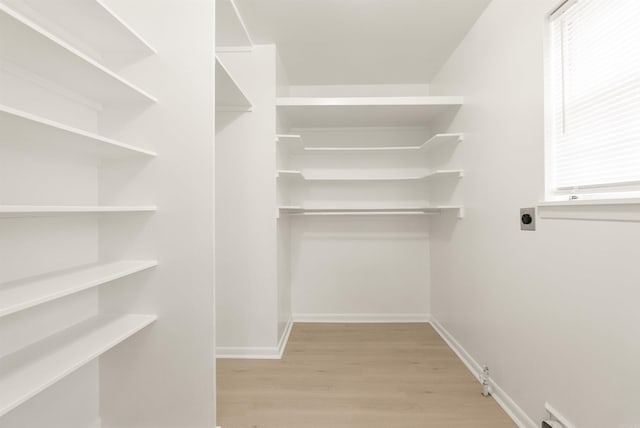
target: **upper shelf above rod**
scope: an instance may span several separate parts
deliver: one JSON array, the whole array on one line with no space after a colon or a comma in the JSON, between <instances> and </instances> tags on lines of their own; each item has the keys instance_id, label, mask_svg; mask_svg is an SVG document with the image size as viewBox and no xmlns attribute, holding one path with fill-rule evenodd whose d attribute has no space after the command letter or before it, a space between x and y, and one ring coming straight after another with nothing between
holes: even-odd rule
<instances>
[{"instance_id":1,"label":"upper shelf above rod","mask_svg":"<svg viewBox=\"0 0 640 428\"><path fill-rule=\"evenodd\" d=\"M459 108L463 103L463 97L453 96L410 96L406 97L337 97L333 98L317 97L281 97L276 100L277 107L287 118L291 128L344 127L401 127L414 126L419 127L428 126L434 118L448 111Z\"/></svg>"},{"instance_id":2,"label":"upper shelf above rod","mask_svg":"<svg viewBox=\"0 0 640 428\"><path fill-rule=\"evenodd\" d=\"M250 35L234 0L216 0L216 52L243 51L251 51L253 44Z\"/></svg>"}]
</instances>

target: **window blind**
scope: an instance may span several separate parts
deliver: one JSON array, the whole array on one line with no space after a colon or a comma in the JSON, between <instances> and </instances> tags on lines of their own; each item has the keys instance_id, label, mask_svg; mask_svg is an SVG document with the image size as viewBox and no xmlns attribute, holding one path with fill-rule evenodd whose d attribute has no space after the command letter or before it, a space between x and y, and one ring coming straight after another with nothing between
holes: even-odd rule
<instances>
[{"instance_id":1,"label":"window blind","mask_svg":"<svg viewBox=\"0 0 640 428\"><path fill-rule=\"evenodd\" d=\"M548 165L551 169L550 192L571 193L602 192L608 189L640 185L640 0L571 0L552 15L550 24L551 136L551 151Z\"/></svg>"}]
</instances>

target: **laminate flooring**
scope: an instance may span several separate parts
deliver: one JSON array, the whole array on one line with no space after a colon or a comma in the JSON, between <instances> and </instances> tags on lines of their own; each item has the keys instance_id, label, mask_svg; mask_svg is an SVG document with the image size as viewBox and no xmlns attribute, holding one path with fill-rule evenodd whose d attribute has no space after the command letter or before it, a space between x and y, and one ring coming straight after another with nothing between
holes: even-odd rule
<instances>
[{"instance_id":1,"label":"laminate flooring","mask_svg":"<svg viewBox=\"0 0 640 428\"><path fill-rule=\"evenodd\" d=\"M516 426L492 398L482 397L480 384L429 324L354 324L296 323L293 327L283 360L249 360L219 359L217 363L217 423L223 428L498 428Z\"/></svg>"}]
</instances>

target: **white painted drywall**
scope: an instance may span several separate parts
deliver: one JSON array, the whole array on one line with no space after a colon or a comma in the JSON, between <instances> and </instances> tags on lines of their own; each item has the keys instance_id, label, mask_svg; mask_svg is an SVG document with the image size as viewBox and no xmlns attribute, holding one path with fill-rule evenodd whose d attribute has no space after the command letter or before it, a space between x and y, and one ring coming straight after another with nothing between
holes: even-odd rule
<instances>
[{"instance_id":1,"label":"white painted drywall","mask_svg":"<svg viewBox=\"0 0 640 428\"><path fill-rule=\"evenodd\" d=\"M248 113L228 112L217 112L216 153L216 246L217 345L220 353L239 352L248 348L269 348L272 352L278 344L278 307L276 205L276 183L275 179L276 151L275 141L276 123L275 108L276 86L276 51L273 45L256 46L249 52L218 54L252 103L253 111Z\"/></svg>"},{"instance_id":2,"label":"white painted drywall","mask_svg":"<svg viewBox=\"0 0 640 428\"><path fill-rule=\"evenodd\" d=\"M453 132L466 132L465 142L459 148L466 174L462 186L466 217L462 222L434 221L431 235L432 313L479 363L490 365L492 377L538 425L544 413L543 404L547 400L577 426L587 428L630 426L640 423L640 364L640 342L638 338L640 287L637 243L640 239L640 223L538 219L537 232L519 231L519 208L535 205L544 196L543 51L544 17L556 1L494 0L431 84L432 95L464 94L466 103L449 128Z\"/></svg>"},{"instance_id":3,"label":"white painted drywall","mask_svg":"<svg viewBox=\"0 0 640 428\"><path fill-rule=\"evenodd\" d=\"M429 253L428 220L423 216L335 216L303 217L293 217L291 235L292 300L294 319L305 320L344 320L348 321L367 320L384 321L426 319L429 309Z\"/></svg>"},{"instance_id":4,"label":"white painted drywall","mask_svg":"<svg viewBox=\"0 0 640 428\"><path fill-rule=\"evenodd\" d=\"M159 103L132 116L135 108L104 112L99 120L102 131L126 141L138 141L155 149L159 157L141 165L131 162L101 164L99 197L103 203L130 203L149 200L158 205L158 212L150 216L103 216L100 225L100 258L107 259L125 257L158 259L159 267L100 290L99 302L102 313L154 313L159 316L157 322L100 359L100 408L103 427L163 427L198 428L215 426L214 271L213 265L214 173L214 3L206 0L183 1L167 0L136 2L117 0L109 4L157 49L158 53L129 66L124 71L132 81L138 82L158 98Z\"/></svg>"}]
</instances>

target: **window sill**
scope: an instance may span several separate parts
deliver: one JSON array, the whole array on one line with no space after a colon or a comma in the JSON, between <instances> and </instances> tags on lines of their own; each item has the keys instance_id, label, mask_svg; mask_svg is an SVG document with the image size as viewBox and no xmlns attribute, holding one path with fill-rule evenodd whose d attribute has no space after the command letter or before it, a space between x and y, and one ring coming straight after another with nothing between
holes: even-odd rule
<instances>
[{"instance_id":1,"label":"window sill","mask_svg":"<svg viewBox=\"0 0 640 428\"><path fill-rule=\"evenodd\" d=\"M542 202L538 204L538 209L539 217L545 219L564 219L587 220L619 221L630 222L640 222L640 198L634 198L632 199L603 199Z\"/></svg>"}]
</instances>

